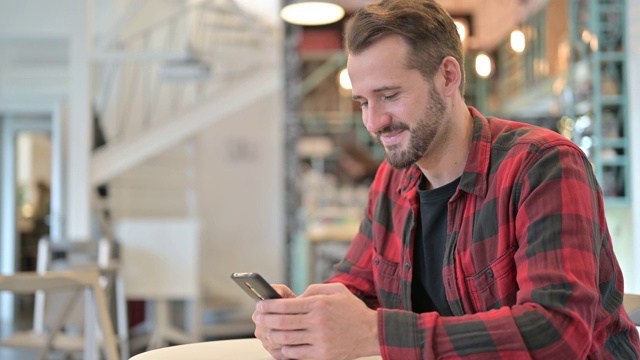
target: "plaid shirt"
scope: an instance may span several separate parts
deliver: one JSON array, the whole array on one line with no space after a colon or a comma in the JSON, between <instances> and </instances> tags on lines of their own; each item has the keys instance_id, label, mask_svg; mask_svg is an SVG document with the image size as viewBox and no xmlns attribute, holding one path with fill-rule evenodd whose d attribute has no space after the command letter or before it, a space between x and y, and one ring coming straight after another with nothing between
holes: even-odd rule
<instances>
[{"instance_id":1,"label":"plaid shirt","mask_svg":"<svg viewBox=\"0 0 640 360\"><path fill-rule=\"evenodd\" d=\"M382 164L371 187L364 219L344 259L337 266L335 275L327 282L341 282L378 313L380 351L384 359L433 359L437 358L510 359L637 359L640 352L638 332L623 309L623 278L613 250L605 219L602 194L592 171L590 162L576 145L556 133L528 125L494 118L485 119L477 110L469 108L474 120L473 138L468 159L457 190L449 202L446 245L443 274L447 299L455 317L444 317L434 312L419 314L411 312L414 237L419 218L419 197L417 188L422 172L415 166L401 171Z\"/></svg>"}]
</instances>

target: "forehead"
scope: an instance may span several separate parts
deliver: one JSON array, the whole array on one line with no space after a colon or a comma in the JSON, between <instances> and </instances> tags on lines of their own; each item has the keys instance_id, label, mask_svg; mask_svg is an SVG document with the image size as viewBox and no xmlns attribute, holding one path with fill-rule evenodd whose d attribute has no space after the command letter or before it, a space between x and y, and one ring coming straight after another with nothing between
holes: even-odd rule
<instances>
[{"instance_id":1,"label":"forehead","mask_svg":"<svg viewBox=\"0 0 640 360\"><path fill-rule=\"evenodd\" d=\"M419 74L417 70L408 68L406 60L409 48L405 41L398 35L389 35L377 41L363 51L356 54L349 54L347 64L348 71L352 84L354 94L365 92L370 89L382 86L390 86L395 83L407 80L407 76L414 72Z\"/></svg>"},{"instance_id":2,"label":"forehead","mask_svg":"<svg viewBox=\"0 0 640 360\"><path fill-rule=\"evenodd\" d=\"M362 51L355 54L350 53L348 57L348 66L352 64L359 68L363 66L380 64L386 67L392 66L395 67L405 67L406 63L406 56L409 50L408 46L401 36L397 35L388 35L378 40Z\"/></svg>"}]
</instances>

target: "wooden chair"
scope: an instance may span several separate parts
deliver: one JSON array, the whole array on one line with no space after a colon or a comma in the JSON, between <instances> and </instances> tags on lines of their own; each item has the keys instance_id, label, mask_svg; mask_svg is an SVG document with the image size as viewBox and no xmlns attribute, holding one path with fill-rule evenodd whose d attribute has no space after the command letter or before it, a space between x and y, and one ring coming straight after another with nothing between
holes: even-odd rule
<instances>
[{"instance_id":1,"label":"wooden chair","mask_svg":"<svg viewBox=\"0 0 640 360\"><path fill-rule=\"evenodd\" d=\"M53 349L62 350L74 350L77 339L60 331L73 309L80 294L84 292L84 305L85 312L82 338L83 350L83 360L99 360L99 347L103 350L106 359L117 360L118 356L116 341L104 291L100 283L100 272L96 269L81 269L83 270L51 271L41 274L34 272L24 272L11 275L0 275L0 291L7 291L19 294L34 294L39 291L49 294L57 292L72 292L71 298L56 315L53 325L48 329L35 329L17 332L4 339L0 340L0 346L39 350L37 359L46 359L48 353Z\"/></svg>"},{"instance_id":2,"label":"wooden chair","mask_svg":"<svg viewBox=\"0 0 640 360\"><path fill-rule=\"evenodd\" d=\"M100 284L104 290L111 319L115 325L121 360L128 360L130 351L128 327L128 320L124 284L120 270L118 253L115 241L108 238L102 238L98 240L80 241L66 241L54 242L45 236L38 242L37 272L43 274L53 270L84 269L97 269L100 274ZM42 292L38 292L35 297L34 312L34 329L41 332L51 319L45 314L59 311L60 303L67 301L62 294L56 294L56 299L47 297ZM75 310L69 319L68 326L81 327L81 311ZM82 350L83 340L79 335L75 342L75 347L67 352L78 352Z\"/></svg>"}]
</instances>

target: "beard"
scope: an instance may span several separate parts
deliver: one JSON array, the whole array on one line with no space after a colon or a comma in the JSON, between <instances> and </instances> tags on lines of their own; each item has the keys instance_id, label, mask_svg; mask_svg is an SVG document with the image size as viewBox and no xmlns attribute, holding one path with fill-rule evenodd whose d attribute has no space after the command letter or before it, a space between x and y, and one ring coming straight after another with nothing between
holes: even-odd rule
<instances>
[{"instance_id":1,"label":"beard","mask_svg":"<svg viewBox=\"0 0 640 360\"><path fill-rule=\"evenodd\" d=\"M434 143L436 141L440 140L444 134L440 134L440 139L436 138L440 130L444 128L446 109L445 103L441 96L436 91L435 87L432 83L429 93L430 100L426 105L414 128L410 128L406 123L400 122L395 122L377 132L375 135L377 141L382 145L385 152L385 157L388 163L393 167L397 169L406 169L423 157ZM395 144L385 147L380 138L382 134L397 131L400 130L408 130L410 134L409 144L404 148L399 144Z\"/></svg>"}]
</instances>

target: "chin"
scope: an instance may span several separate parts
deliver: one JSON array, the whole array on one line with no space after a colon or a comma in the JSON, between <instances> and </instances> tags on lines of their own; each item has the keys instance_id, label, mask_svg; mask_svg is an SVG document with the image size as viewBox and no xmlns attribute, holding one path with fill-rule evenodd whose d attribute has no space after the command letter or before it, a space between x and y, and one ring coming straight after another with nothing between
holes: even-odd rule
<instances>
[{"instance_id":1,"label":"chin","mask_svg":"<svg viewBox=\"0 0 640 360\"><path fill-rule=\"evenodd\" d=\"M408 168L412 166L415 162L405 156L406 157L398 156L391 156L387 153L386 152L385 157L386 161L394 168L399 170L403 170Z\"/></svg>"}]
</instances>

